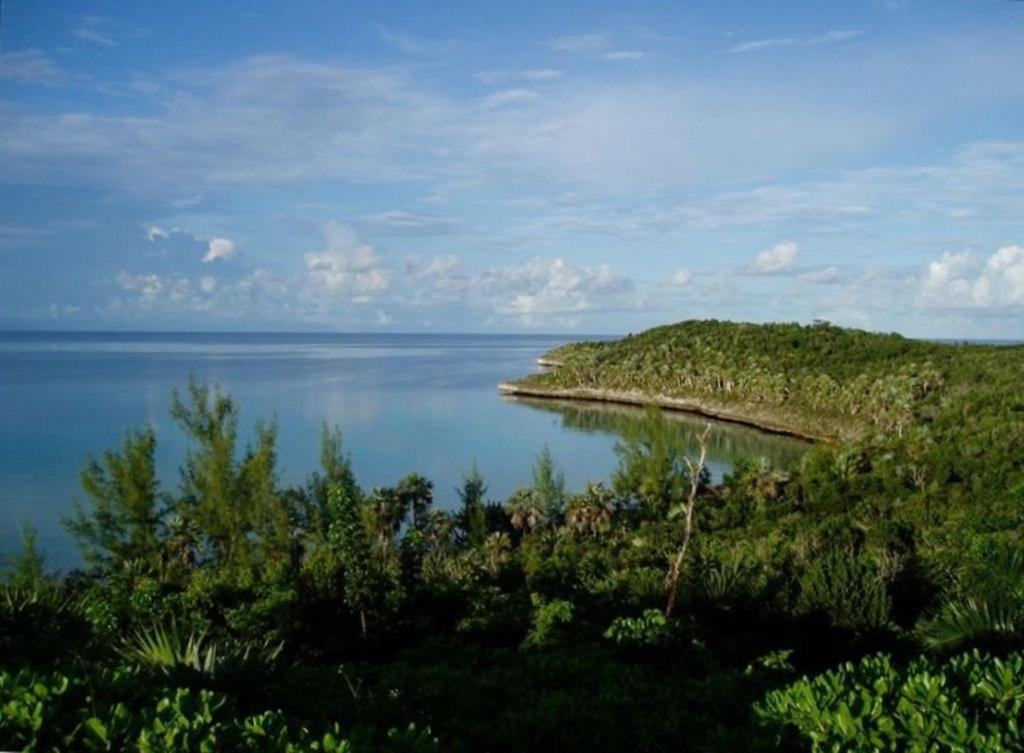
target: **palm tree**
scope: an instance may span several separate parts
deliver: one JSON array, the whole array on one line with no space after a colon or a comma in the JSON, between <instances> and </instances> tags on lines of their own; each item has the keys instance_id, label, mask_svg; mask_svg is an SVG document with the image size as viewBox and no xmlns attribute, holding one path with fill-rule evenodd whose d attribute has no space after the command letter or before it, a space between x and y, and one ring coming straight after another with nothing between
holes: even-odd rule
<instances>
[{"instance_id":1,"label":"palm tree","mask_svg":"<svg viewBox=\"0 0 1024 753\"><path fill-rule=\"evenodd\" d=\"M519 531L527 533L539 527L545 521L545 503L534 488L524 487L515 491L503 505L513 527Z\"/></svg>"},{"instance_id":2,"label":"palm tree","mask_svg":"<svg viewBox=\"0 0 1024 753\"><path fill-rule=\"evenodd\" d=\"M426 514L433 502L433 483L417 473L410 473L401 480L396 488L399 496L403 501L407 509L411 509L413 517L413 525L420 528Z\"/></svg>"},{"instance_id":3,"label":"palm tree","mask_svg":"<svg viewBox=\"0 0 1024 753\"><path fill-rule=\"evenodd\" d=\"M601 483L588 483L582 492L572 495L566 504L564 516L566 526L571 530L582 533L596 535L605 530L610 523L615 510L615 495Z\"/></svg>"}]
</instances>

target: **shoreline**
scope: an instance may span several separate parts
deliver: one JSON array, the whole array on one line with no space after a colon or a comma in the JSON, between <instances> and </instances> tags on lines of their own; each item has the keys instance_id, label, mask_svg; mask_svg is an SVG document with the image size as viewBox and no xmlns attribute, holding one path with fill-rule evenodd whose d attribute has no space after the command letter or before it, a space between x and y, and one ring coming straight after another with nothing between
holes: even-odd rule
<instances>
[{"instance_id":1,"label":"shoreline","mask_svg":"<svg viewBox=\"0 0 1024 753\"><path fill-rule=\"evenodd\" d=\"M750 427L767 433L790 437L812 443L836 441L836 437L814 435L777 424L765 419L760 419L718 408L710 408L695 401L661 395L646 395L642 393L591 388L563 388L549 389L523 386L510 381L498 383L498 389L502 394L547 399L556 399L643 406L652 404L664 409L688 413L724 422Z\"/></svg>"}]
</instances>

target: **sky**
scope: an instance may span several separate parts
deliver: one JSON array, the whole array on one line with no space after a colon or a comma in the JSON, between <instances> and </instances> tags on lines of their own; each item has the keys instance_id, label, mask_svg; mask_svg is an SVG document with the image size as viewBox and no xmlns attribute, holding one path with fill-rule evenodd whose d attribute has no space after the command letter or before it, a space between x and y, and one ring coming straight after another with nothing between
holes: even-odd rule
<instances>
[{"instance_id":1,"label":"sky","mask_svg":"<svg viewBox=\"0 0 1024 753\"><path fill-rule=\"evenodd\" d=\"M922 337L1024 338L1024 3L1011 0L897 0L773 2L345 2L246 0L201 3L5 0L0 43L0 329L36 329L622 333L690 318L834 323Z\"/></svg>"}]
</instances>

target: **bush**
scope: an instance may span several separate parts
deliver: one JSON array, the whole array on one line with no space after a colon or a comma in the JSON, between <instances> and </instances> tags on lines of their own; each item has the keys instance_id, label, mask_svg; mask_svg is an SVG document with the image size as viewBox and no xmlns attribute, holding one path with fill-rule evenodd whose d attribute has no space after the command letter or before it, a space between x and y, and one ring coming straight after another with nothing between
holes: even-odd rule
<instances>
[{"instance_id":1,"label":"bush","mask_svg":"<svg viewBox=\"0 0 1024 753\"><path fill-rule=\"evenodd\" d=\"M781 690L770 692L756 710L763 722L776 730L781 739L792 738L809 743L812 751L984 751L991 753L1022 750L1024 735L1018 725L1024 705L1024 654L1017 653L1001 659L974 651L940 664L923 657L902 668L895 666L887 655L875 655L808 679L804 678Z\"/></svg>"}]
</instances>

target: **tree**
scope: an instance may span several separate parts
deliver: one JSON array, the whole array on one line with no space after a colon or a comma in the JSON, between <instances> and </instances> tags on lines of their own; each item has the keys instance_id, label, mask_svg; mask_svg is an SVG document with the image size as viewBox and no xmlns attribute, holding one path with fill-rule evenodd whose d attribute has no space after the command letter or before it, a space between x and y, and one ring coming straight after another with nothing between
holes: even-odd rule
<instances>
[{"instance_id":1,"label":"tree","mask_svg":"<svg viewBox=\"0 0 1024 753\"><path fill-rule=\"evenodd\" d=\"M684 522L683 536L680 547L671 563L665 579L666 600L665 617L671 617L674 611L677 595L678 581L693 532L693 517L699 492L703 480L711 425L709 423L698 439L700 451L696 461L684 456L690 480L689 492L684 501L670 510L670 516L682 514Z\"/></svg>"},{"instance_id":2,"label":"tree","mask_svg":"<svg viewBox=\"0 0 1024 753\"><path fill-rule=\"evenodd\" d=\"M291 538L291 512L284 498L278 493L276 474L276 424L257 424L255 442L248 448L240 463L236 458L237 432L237 410L230 396L216 388L212 391L204 384L193 379L189 381L187 402L176 390L172 396L171 415L195 445L187 454L181 473L181 498L177 512L194 524L202 537L222 562L237 566L251 566L269 558L288 554Z\"/></svg>"},{"instance_id":3,"label":"tree","mask_svg":"<svg viewBox=\"0 0 1024 753\"><path fill-rule=\"evenodd\" d=\"M542 524L545 520L546 510L542 500L534 488L527 487L518 489L504 502L504 509L513 528L519 531L528 533Z\"/></svg>"},{"instance_id":4,"label":"tree","mask_svg":"<svg viewBox=\"0 0 1024 753\"><path fill-rule=\"evenodd\" d=\"M6 579L8 585L20 589L30 589L46 580L44 557L39 551L37 545L37 530L29 524L25 523L20 526L20 535L22 546L22 551L19 555L11 556Z\"/></svg>"},{"instance_id":5,"label":"tree","mask_svg":"<svg viewBox=\"0 0 1024 753\"><path fill-rule=\"evenodd\" d=\"M547 518L552 521L556 521L560 518L565 498L565 485L564 474L557 468L549 448L545 446L535 460L532 471L533 488L539 497Z\"/></svg>"},{"instance_id":6,"label":"tree","mask_svg":"<svg viewBox=\"0 0 1024 753\"><path fill-rule=\"evenodd\" d=\"M485 481L475 462L468 471L463 474L463 487L456 490L462 504L459 516L459 524L462 530L465 543L469 546L474 548L480 546L486 538L487 532L485 501L485 496L487 489Z\"/></svg>"},{"instance_id":7,"label":"tree","mask_svg":"<svg viewBox=\"0 0 1024 753\"><path fill-rule=\"evenodd\" d=\"M371 560L371 546L358 500L339 486L330 490L328 503L332 520L328 537L331 546L335 548L341 561L344 575L344 598L347 606L359 615L361 634L365 641L368 637L368 625L367 614L373 602L375 591L375 580Z\"/></svg>"},{"instance_id":8,"label":"tree","mask_svg":"<svg viewBox=\"0 0 1024 753\"><path fill-rule=\"evenodd\" d=\"M368 529L372 537L373 545L382 568L391 564L394 550L393 539L400 530L409 512L410 499L392 488L374 487L364 503L364 510Z\"/></svg>"},{"instance_id":9,"label":"tree","mask_svg":"<svg viewBox=\"0 0 1024 753\"><path fill-rule=\"evenodd\" d=\"M408 474L400 480L397 486L397 492L407 510L411 510L413 517L413 524L416 528L420 528L433 502L433 483L417 473L413 472Z\"/></svg>"},{"instance_id":10,"label":"tree","mask_svg":"<svg viewBox=\"0 0 1024 753\"><path fill-rule=\"evenodd\" d=\"M614 494L601 483L588 483L583 491L570 496L565 506L564 516L566 525L571 531L596 535L602 532L610 525L615 509Z\"/></svg>"},{"instance_id":11,"label":"tree","mask_svg":"<svg viewBox=\"0 0 1024 753\"><path fill-rule=\"evenodd\" d=\"M647 407L645 420L637 425L628 427L623 440L615 448L620 464L613 474L612 483L614 490L622 497L636 499L653 517L663 517L671 505L683 495L686 481L685 448L680 433L670 426L659 408L652 405Z\"/></svg>"},{"instance_id":12,"label":"tree","mask_svg":"<svg viewBox=\"0 0 1024 753\"><path fill-rule=\"evenodd\" d=\"M160 524L164 513L158 506L158 482L154 460L156 437L151 428L127 433L119 451L105 451L100 459L90 457L80 475L82 489L90 501L91 509L87 511L76 504L73 514L63 520L64 526L76 540L86 562L91 565L102 567L128 560L143 560L152 567L159 567L161 559Z\"/></svg>"}]
</instances>

